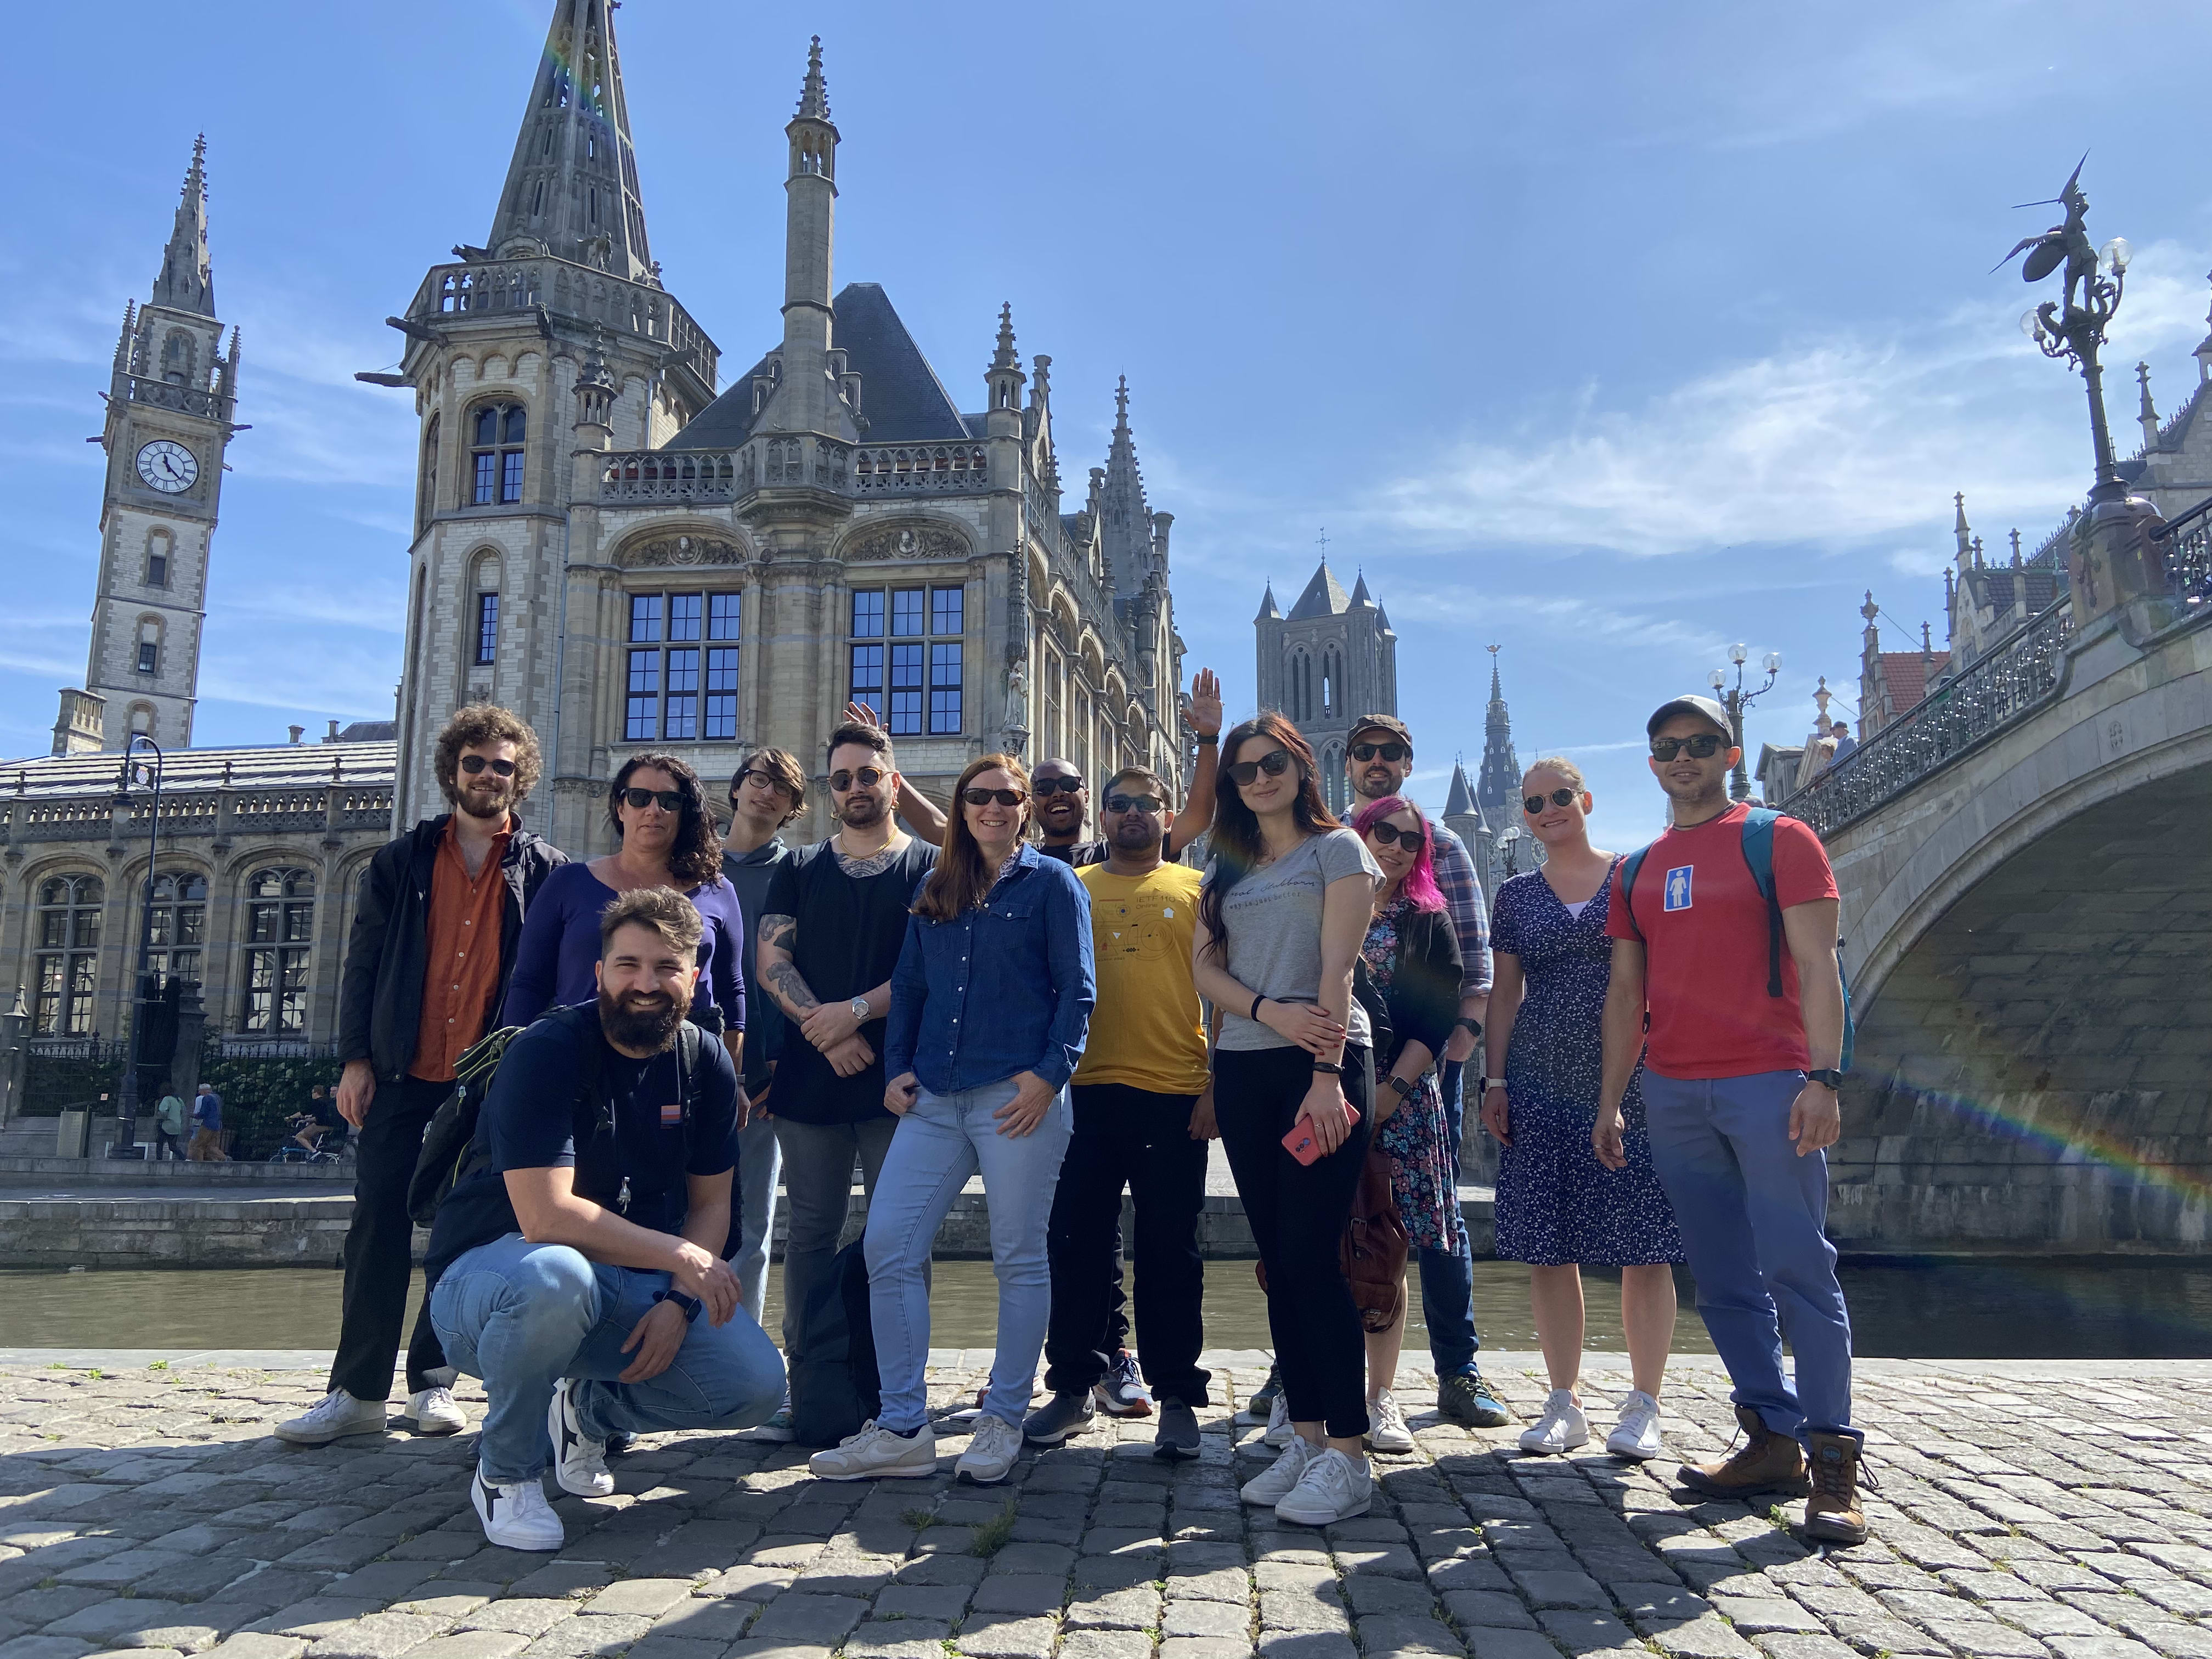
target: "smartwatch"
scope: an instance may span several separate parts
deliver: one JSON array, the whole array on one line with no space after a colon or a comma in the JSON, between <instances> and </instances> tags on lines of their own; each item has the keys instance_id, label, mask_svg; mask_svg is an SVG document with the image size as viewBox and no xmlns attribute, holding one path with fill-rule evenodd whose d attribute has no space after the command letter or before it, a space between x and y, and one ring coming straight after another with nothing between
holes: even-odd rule
<instances>
[{"instance_id":1,"label":"smartwatch","mask_svg":"<svg viewBox=\"0 0 2212 1659\"><path fill-rule=\"evenodd\" d=\"M1842 1071L1832 1068L1822 1068L1806 1072L1808 1081L1822 1084L1832 1091L1839 1091L1845 1075Z\"/></svg>"},{"instance_id":2,"label":"smartwatch","mask_svg":"<svg viewBox=\"0 0 2212 1659\"><path fill-rule=\"evenodd\" d=\"M1485 1077L1483 1083L1486 1092L1492 1089L1504 1089L1508 1085L1504 1078L1492 1078Z\"/></svg>"},{"instance_id":3,"label":"smartwatch","mask_svg":"<svg viewBox=\"0 0 2212 1659\"><path fill-rule=\"evenodd\" d=\"M1218 732L1194 734L1194 742L1201 746L1218 744Z\"/></svg>"},{"instance_id":4,"label":"smartwatch","mask_svg":"<svg viewBox=\"0 0 2212 1659\"><path fill-rule=\"evenodd\" d=\"M701 1301L671 1287L657 1292L653 1299L656 1304L665 1301L674 1304L683 1313L687 1324L695 1322L704 1304Z\"/></svg>"},{"instance_id":5,"label":"smartwatch","mask_svg":"<svg viewBox=\"0 0 2212 1659\"><path fill-rule=\"evenodd\" d=\"M854 997L848 1005L852 1012L858 1020L866 1023L872 1017L871 1008L866 997Z\"/></svg>"},{"instance_id":6,"label":"smartwatch","mask_svg":"<svg viewBox=\"0 0 2212 1659\"><path fill-rule=\"evenodd\" d=\"M1395 1091L1402 1099L1408 1098L1418 1086L1418 1083L1393 1075L1385 1079L1386 1084Z\"/></svg>"}]
</instances>

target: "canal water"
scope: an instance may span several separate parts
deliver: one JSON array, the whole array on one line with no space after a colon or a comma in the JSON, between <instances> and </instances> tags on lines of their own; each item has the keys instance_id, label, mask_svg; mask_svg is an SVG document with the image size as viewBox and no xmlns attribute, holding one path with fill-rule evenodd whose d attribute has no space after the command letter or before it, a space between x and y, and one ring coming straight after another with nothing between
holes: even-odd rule
<instances>
[{"instance_id":1,"label":"canal water","mask_svg":"<svg viewBox=\"0 0 2212 1659\"><path fill-rule=\"evenodd\" d=\"M1978 1358L2212 1357L2212 1266L2191 1260L1950 1258L1846 1263L1841 1269L1859 1353L1872 1358ZM0 1347L152 1347L330 1348L337 1340L340 1275L329 1269L0 1271ZM996 1289L989 1262L955 1261L933 1265L933 1342L939 1346L989 1346L995 1325ZM1249 1261L1209 1261L1204 1304L1206 1346L1224 1349L1269 1347L1263 1304ZM1484 1344L1493 1350L1534 1350L1538 1343L1528 1310L1525 1267L1486 1260L1475 1264L1476 1314ZM1587 1276L1588 1346L1601 1352L1622 1349L1616 1279L1595 1270ZM1687 1273L1679 1273L1682 1304L1676 1351L1711 1352ZM768 1329L779 1330L778 1273L771 1272ZM1416 1295L1409 1353L1425 1348Z\"/></svg>"}]
</instances>

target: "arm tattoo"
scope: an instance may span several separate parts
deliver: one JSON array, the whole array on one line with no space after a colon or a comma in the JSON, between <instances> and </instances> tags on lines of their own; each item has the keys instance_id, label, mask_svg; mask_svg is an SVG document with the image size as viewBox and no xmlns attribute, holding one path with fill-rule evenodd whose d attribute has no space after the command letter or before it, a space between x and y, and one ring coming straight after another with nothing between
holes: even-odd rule
<instances>
[{"instance_id":1,"label":"arm tattoo","mask_svg":"<svg viewBox=\"0 0 2212 1659\"><path fill-rule=\"evenodd\" d=\"M771 963L767 969L766 979L771 993L775 995L787 1013L795 1018L801 1018L821 1005L793 964L787 960Z\"/></svg>"},{"instance_id":2,"label":"arm tattoo","mask_svg":"<svg viewBox=\"0 0 2212 1659\"><path fill-rule=\"evenodd\" d=\"M788 915L771 914L761 918L758 943L788 952L793 949L796 929L795 918Z\"/></svg>"}]
</instances>

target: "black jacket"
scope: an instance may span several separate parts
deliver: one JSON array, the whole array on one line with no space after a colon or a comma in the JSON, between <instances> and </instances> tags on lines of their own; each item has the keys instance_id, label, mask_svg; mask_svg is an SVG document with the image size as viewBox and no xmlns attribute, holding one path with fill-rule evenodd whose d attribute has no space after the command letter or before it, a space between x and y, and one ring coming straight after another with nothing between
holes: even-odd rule
<instances>
[{"instance_id":1,"label":"black jacket","mask_svg":"<svg viewBox=\"0 0 2212 1659\"><path fill-rule=\"evenodd\" d=\"M1390 989L1387 999L1394 1036L1390 1054L1376 1054L1378 1079L1397 1059L1397 1051L1407 1041L1418 1041L1429 1048L1438 1064L1458 1016L1462 961L1447 913L1414 910L1401 915Z\"/></svg>"},{"instance_id":2,"label":"black jacket","mask_svg":"<svg viewBox=\"0 0 2212 1659\"><path fill-rule=\"evenodd\" d=\"M368 1058L380 1083L404 1079L417 1049L427 959L427 916L438 845L451 817L449 813L422 821L377 852L362 875L341 983L337 1057L342 1063ZM526 830L516 828L508 838L501 865L508 898L503 908L498 987L490 1006L495 1011L505 997L527 907L550 872L568 861L566 854Z\"/></svg>"}]
</instances>

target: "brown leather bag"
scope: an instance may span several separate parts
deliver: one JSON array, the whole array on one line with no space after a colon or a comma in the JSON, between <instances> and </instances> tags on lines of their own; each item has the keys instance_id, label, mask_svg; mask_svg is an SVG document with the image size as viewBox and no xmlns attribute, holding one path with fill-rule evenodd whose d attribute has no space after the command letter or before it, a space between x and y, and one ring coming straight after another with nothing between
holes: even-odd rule
<instances>
[{"instance_id":1,"label":"brown leather bag","mask_svg":"<svg viewBox=\"0 0 2212 1659\"><path fill-rule=\"evenodd\" d=\"M1340 1263L1364 1330L1374 1333L1389 1329L1402 1314L1409 1239L1394 1198L1389 1154L1370 1141L1341 1243Z\"/></svg>"}]
</instances>

